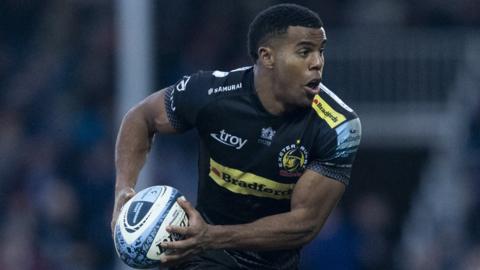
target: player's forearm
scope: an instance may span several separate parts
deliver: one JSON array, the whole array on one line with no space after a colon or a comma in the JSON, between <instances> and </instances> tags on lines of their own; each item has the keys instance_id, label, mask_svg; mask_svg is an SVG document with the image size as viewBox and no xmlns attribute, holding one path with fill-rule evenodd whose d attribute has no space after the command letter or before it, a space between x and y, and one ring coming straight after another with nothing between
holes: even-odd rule
<instances>
[{"instance_id":1,"label":"player's forearm","mask_svg":"<svg viewBox=\"0 0 480 270\"><path fill-rule=\"evenodd\" d=\"M301 210L281 214L269 216L258 220L254 222L240 225L210 226L209 233L212 244L211 248L216 249L235 249L266 250L291 249L300 247L311 241L317 234L325 220L312 219L308 218L308 214Z\"/></svg>"},{"instance_id":2,"label":"player's forearm","mask_svg":"<svg viewBox=\"0 0 480 270\"><path fill-rule=\"evenodd\" d=\"M134 187L136 183L138 175L145 162L151 143L153 132L139 107L135 107L126 114L122 122L117 138L115 150L116 180L115 188L117 192L126 187Z\"/></svg>"}]
</instances>

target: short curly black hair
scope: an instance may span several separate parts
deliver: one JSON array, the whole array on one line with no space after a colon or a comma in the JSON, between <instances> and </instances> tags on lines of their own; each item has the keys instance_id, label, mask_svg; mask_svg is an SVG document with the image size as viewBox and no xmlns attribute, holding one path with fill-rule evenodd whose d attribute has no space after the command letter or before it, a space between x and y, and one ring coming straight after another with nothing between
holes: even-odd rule
<instances>
[{"instance_id":1,"label":"short curly black hair","mask_svg":"<svg viewBox=\"0 0 480 270\"><path fill-rule=\"evenodd\" d=\"M307 8L296 4L278 4L268 8L259 13L250 24L247 39L248 52L253 61L256 62L258 58L258 54L257 52L258 48L271 38L282 34L286 33L289 26L300 26L312 28L318 28L323 27L323 23L318 14Z\"/></svg>"}]
</instances>

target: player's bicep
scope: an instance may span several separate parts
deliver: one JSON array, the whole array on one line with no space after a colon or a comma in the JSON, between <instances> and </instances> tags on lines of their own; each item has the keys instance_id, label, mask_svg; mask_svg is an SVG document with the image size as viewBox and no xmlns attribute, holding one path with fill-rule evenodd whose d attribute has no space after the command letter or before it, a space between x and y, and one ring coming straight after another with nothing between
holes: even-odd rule
<instances>
[{"instance_id":1,"label":"player's bicep","mask_svg":"<svg viewBox=\"0 0 480 270\"><path fill-rule=\"evenodd\" d=\"M174 133L178 132L171 123L168 116L165 99L167 92L168 88L165 88L152 94L143 100L139 105L139 109L143 111L149 125L155 132L162 133Z\"/></svg>"},{"instance_id":2,"label":"player's bicep","mask_svg":"<svg viewBox=\"0 0 480 270\"><path fill-rule=\"evenodd\" d=\"M291 211L297 211L301 212L304 219L303 222L309 223L315 235L318 233L331 212L335 207L345 191L345 184L322 175L314 171L307 169L300 178L295 187L292 195L291 204Z\"/></svg>"}]
</instances>

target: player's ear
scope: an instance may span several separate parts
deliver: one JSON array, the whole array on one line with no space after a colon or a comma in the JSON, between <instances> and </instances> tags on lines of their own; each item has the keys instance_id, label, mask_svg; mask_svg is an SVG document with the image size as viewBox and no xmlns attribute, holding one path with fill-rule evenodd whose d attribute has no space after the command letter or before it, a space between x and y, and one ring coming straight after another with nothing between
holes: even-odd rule
<instances>
[{"instance_id":1,"label":"player's ear","mask_svg":"<svg viewBox=\"0 0 480 270\"><path fill-rule=\"evenodd\" d=\"M258 54L258 61L265 67L269 69L273 68L274 60L273 52L271 47L266 47L260 46L262 47L259 47L257 52Z\"/></svg>"}]
</instances>

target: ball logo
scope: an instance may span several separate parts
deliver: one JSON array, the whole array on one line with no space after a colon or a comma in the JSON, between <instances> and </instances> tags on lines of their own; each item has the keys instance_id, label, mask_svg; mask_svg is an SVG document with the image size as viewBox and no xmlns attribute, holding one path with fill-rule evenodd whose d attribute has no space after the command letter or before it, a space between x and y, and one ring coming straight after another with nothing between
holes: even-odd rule
<instances>
[{"instance_id":1,"label":"ball logo","mask_svg":"<svg viewBox=\"0 0 480 270\"><path fill-rule=\"evenodd\" d=\"M292 144L285 147L280 151L278 159L278 164L280 169L280 175L288 177L299 177L303 172L308 161L308 152L304 146L299 146Z\"/></svg>"},{"instance_id":2,"label":"ball logo","mask_svg":"<svg viewBox=\"0 0 480 270\"><path fill-rule=\"evenodd\" d=\"M132 233L138 230L146 221L150 215L149 211L153 204L149 202L142 201L138 201L133 203L128 207L132 209L132 211L129 211L127 215L125 216L124 225L127 232Z\"/></svg>"}]
</instances>

